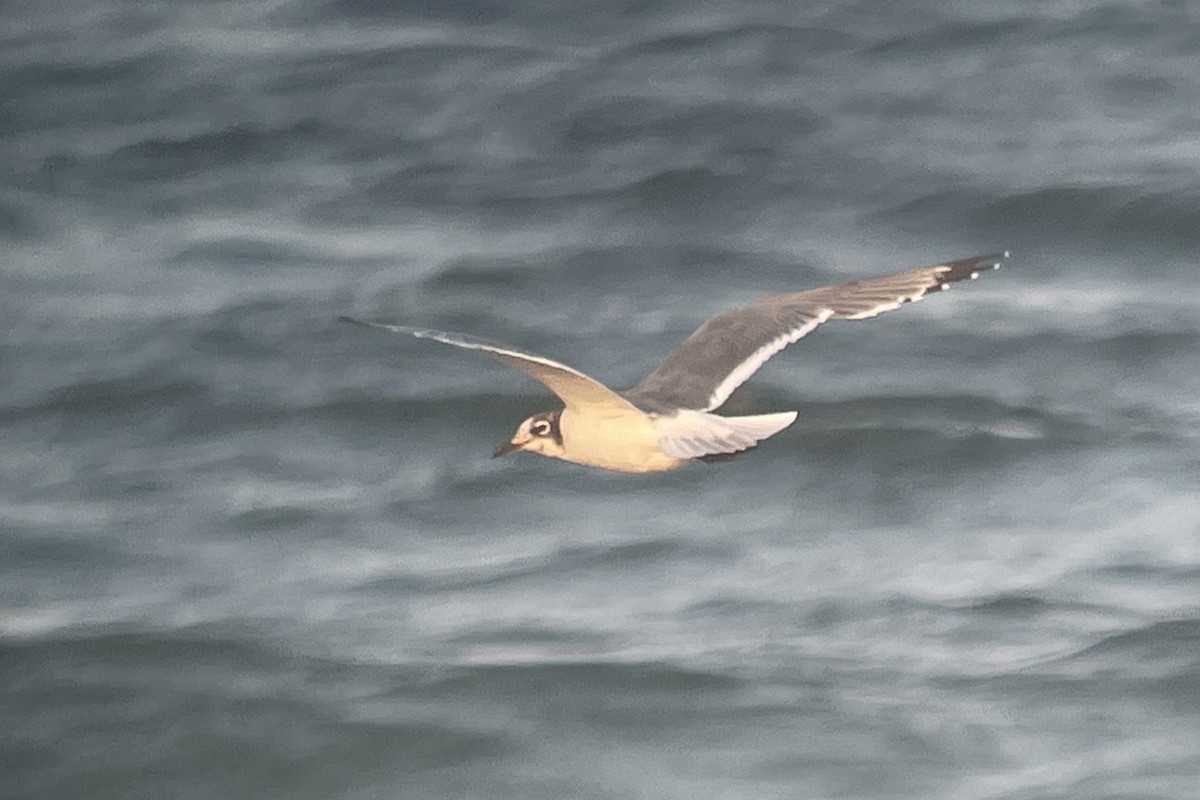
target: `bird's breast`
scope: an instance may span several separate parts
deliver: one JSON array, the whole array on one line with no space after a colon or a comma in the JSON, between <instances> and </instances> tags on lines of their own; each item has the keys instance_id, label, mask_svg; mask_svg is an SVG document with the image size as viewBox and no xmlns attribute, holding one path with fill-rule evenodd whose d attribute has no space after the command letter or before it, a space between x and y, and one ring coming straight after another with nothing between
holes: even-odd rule
<instances>
[{"instance_id":1,"label":"bird's breast","mask_svg":"<svg viewBox=\"0 0 1200 800\"><path fill-rule=\"evenodd\" d=\"M679 459L666 455L661 451L657 434L650 418L642 413L613 412L591 413L565 409L560 420L563 442L563 458L573 462L615 471L636 473L666 471L682 467L690 462L686 459Z\"/></svg>"}]
</instances>

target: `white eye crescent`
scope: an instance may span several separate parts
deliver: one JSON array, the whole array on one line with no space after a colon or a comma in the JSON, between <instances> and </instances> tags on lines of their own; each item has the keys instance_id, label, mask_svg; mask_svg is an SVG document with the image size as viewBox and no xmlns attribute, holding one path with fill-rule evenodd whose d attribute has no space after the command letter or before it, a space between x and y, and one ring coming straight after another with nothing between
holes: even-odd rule
<instances>
[{"instance_id":1,"label":"white eye crescent","mask_svg":"<svg viewBox=\"0 0 1200 800\"><path fill-rule=\"evenodd\" d=\"M551 426L549 422L545 420L540 420L532 424L531 429L532 433L538 436L545 436L550 432Z\"/></svg>"}]
</instances>

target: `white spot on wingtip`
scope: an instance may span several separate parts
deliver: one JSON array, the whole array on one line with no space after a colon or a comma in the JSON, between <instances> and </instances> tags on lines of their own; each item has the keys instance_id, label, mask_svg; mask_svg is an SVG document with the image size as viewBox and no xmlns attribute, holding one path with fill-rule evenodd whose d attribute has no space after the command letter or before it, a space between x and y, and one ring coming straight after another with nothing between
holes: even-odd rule
<instances>
[{"instance_id":1,"label":"white spot on wingtip","mask_svg":"<svg viewBox=\"0 0 1200 800\"><path fill-rule=\"evenodd\" d=\"M979 273L977 271L970 273L970 279L973 280L977 279L979 277Z\"/></svg>"},{"instance_id":2,"label":"white spot on wingtip","mask_svg":"<svg viewBox=\"0 0 1200 800\"><path fill-rule=\"evenodd\" d=\"M1009 258L1010 256L1010 251L1004 251L1003 253L1003 257L1005 258Z\"/></svg>"}]
</instances>

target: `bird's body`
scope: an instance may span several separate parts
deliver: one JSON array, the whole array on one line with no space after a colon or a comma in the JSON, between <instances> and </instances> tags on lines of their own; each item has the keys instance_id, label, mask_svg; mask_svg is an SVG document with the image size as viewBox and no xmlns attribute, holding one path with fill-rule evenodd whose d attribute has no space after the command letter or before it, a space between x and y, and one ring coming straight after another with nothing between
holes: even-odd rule
<instances>
[{"instance_id":1,"label":"bird's body","mask_svg":"<svg viewBox=\"0 0 1200 800\"><path fill-rule=\"evenodd\" d=\"M560 421L563 442L571 442L571 449L558 456L589 466L621 472L654 472L671 470L687 465L690 461L666 455L659 445L660 437L655 427L656 418L643 412L610 414L563 409ZM569 453L575 458L566 458Z\"/></svg>"},{"instance_id":2,"label":"bird's body","mask_svg":"<svg viewBox=\"0 0 1200 800\"><path fill-rule=\"evenodd\" d=\"M709 319L635 388L620 394L573 368L547 358L463 334L427 330L340 318L363 327L408 334L486 353L540 381L563 400L564 408L531 416L520 425L512 438L497 448L493 456L524 450L597 468L630 473L660 472L676 469L694 461L741 453L790 425L796 419L796 411L730 418L712 413L771 356L830 319L866 319L921 298L931 291L946 289L950 283L977 277L982 266L997 268L1007 253L964 259L886 276L768 297L753 304L724 312Z\"/></svg>"}]
</instances>

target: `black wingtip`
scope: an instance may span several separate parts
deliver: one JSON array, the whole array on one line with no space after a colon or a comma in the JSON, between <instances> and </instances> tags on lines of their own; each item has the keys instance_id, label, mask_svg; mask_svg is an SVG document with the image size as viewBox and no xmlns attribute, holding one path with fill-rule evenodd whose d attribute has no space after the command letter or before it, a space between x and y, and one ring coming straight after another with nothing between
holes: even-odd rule
<instances>
[{"instance_id":1,"label":"black wingtip","mask_svg":"<svg viewBox=\"0 0 1200 800\"><path fill-rule=\"evenodd\" d=\"M1009 257L1009 251L1004 251L944 263L936 278L941 289L947 289L949 284L964 280L970 280L977 279L981 271L989 268L995 270L1000 268L1002 260Z\"/></svg>"}]
</instances>

